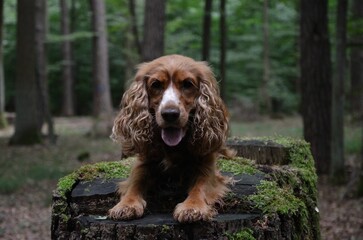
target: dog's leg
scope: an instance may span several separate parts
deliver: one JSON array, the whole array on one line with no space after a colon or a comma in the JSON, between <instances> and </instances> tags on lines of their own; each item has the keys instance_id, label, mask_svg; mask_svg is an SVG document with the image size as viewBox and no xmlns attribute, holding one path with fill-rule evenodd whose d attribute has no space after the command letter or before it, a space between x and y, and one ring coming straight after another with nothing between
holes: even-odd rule
<instances>
[{"instance_id":1,"label":"dog's leg","mask_svg":"<svg viewBox=\"0 0 363 240\"><path fill-rule=\"evenodd\" d=\"M117 220L128 220L132 219L139 218L143 215L145 207L146 207L146 202L143 198L143 192L145 192L145 182L147 171L146 166L139 160L132 169L131 174L129 178L125 184L121 183L119 191L122 195L119 203L109 210L108 214L110 218Z\"/></svg>"},{"instance_id":2,"label":"dog's leg","mask_svg":"<svg viewBox=\"0 0 363 240\"><path fill-rule=\"evenodd\" d=\"M211 220L217 213L214 207L215 203L221 200L224 195L228 190L225 179L216 171L215 162L214 156L212 155L207 157L207 159L203 159L205 163L204 166L199 167L201 170L198 175L195 184L189 189L188 196L185 201L177 205L174 211L174 219L180 222L192 222L202 220Z\"/></svg>"}]
</instances>

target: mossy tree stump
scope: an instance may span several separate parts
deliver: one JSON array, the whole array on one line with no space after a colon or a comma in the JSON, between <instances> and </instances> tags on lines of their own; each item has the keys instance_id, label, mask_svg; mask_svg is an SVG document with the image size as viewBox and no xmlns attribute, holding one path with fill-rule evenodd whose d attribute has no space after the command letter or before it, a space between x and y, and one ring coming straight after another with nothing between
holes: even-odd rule
<instances>
[{"instance_id":1,"label":"mossy tree stump","mask_svg":"<svg viewBox=\"0 0 363 240\"><path fill-rule=\"evenodd\" d=\"M223 206L218 206L219 213L213 221L184 224L180 224L173 220L172 215L173 208L186 197L186 192L180 192L172 186L163 186L155 192L150 192L146 198L148 205L143 218L130 221L115 221L106 218L107 210L117 203L118 197L115 192L117 182L127 177L134 159L130 158L117 162L107 162L84 166L59 181L57 189L53 195L52 228L52 239L315 239L320 239L317 203L316 177L313 159L308 145L305 141L282 138L268 139L261 138L248 140L232 139L227 142L229 146L236 149L239 157L232 160L220 159L218 163L220 168L224 174L232 176L237 182L231 187L231 192L225 197Z\"/></svg>"}]
</instances>

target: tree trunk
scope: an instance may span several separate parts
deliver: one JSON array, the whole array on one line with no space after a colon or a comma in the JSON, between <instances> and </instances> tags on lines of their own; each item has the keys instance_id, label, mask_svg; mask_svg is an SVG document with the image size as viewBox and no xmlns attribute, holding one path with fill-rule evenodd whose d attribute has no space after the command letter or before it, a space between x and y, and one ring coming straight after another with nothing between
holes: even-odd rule
<instances>
[{"instance_id":1,"label":"tree trunk","mask_svg":"<svg viewBox=\"0 0 363 240\"><path fill-rule=\"evenodd\" d=\"M270 78L270 60L269 31L269 0L264 0L263 13L263 76L261 85L260 90L260 97L262 102L262 106L261 106L263 111L269 114L271 113L271 99L269 95L268 87L268 83Z\"/></svg>"},{"instance_id":2,"label":"tree trunk","mask_svg":"<svg viewBox=\"0 0 363 240\"><path fill-rule=\"evenodd\" d=\"M350 79L351 83L350 98L350 103L351 113L354 120L363 120L363 66L363 47L362 49L363 41L363 35L361 31L356 31L359 33L353 33L351 37L351 42L356 43L351 45L351 52L350 56L351 60ZM363 1L359 0L354 0L352 6L352 23L355 27L355 29L363 29Z\"/></svg>"},{"instance_id":3,"label":"tree trunk","mask_svg":"<svg viewBox=\"0 0 363 240\"><path fill-rule=\"evenodd\" d=\"M49 104L48 84L47 65L46 41L47 29L47 9L46 0L35 0L36 4L35 34L36 52L36 74L37 84L39 95L40 101L41 117L39 120L42 126L45 121L47 128L47 136L50 143L55 144L56 138L55 139L54 127L50 109Z\"/></svg>"},{"instance_id":4,"label":"tree trunk","mask_svg":"<svg viewBox=\"0 0 363 240\"><path fill-rule=\"evenodd\" d=\"M124 56L126 61L125 74L124 89L127 89L131 80L135 73L134 70L135 65L139 63L141 55L141 44L139 39L139 35L137 27L137 20L135 12L135 0L130 0L128 1L129 11L129 24L127 28L125 45L126 47Z\"/></svg>"},{"instance_id":5,"label":"tree trunk","mask_svg":"<svg viewBox=\"0 0 363 240\"><path fill-rule=\"evenodd\" d=\"M361 123L362 130L361 135L362 133L361 140L362 140L361 143L361 157L360 166L359 179L359 183L357 191L359 197L362 197L363 195L363 120Z\"/></svg>"},{"instance_id":6,"label":"tree trunk","mask_svg":"<svg viewBox=\"0 0 363 240\"><path fill-rule=\"evenodd\" d=\"M316 161L317 170L319 174L328 174L330 169L331 157L331 101L332 97L331 78L330 46L328 30L327 7L327 0L317 1L313 0L300 1L301 12L300 25L300 50L301 72L302 110L304 129L304 136L307 141L311 143L312 152Z\"/></svg>"},{"instance_id":7,"label":"tree trunk","mask_svg":"<svg viewBox=\"0 0 363 240\"><path fill-rule=\"evenodd\" d=\"M147 0L145 4L144 30L142 52L142 61L150 61L163 55L164 53L164 43L165 21L165 14L166 0Z\"/></svg>"},{"instance_id":8,"label":"tree trunk","mask_svg":"<svg viewBox=\"0 0 363 240\"><path fill-rule=\"evenodd\" d=\"M109 74L108 69L109 65L108 58L107 31L105 9L105 2L97 0L90 0L90 3L92 11L92 22L94 34L93 41L93 81L93 115L95 119L92 135L98 136L99 135L109 135L111 131L112 125L111 118L112 120L112 107L109 80Z\"/></svg>"},{"instance_id":9,"label":"tree trunk","mask_svg":"<svg viewBox=\"0 0 363 240\"><path fill-rule=\"evenodd\" d=\"M362 181L363 179L363 120L361 123L362 130L361 135L361 141L362 139L361 144L361 171ZM362 186L362 195L363 193L363 185ZM361 182L363 183L363 181Z\"/></svg>"},{"instance_id":10,"label":"tree trunk","mask_svg":"<svg viewBox=\"0 0 363 240\"><path fill-rule=\"evenodd\" d=\"M3 49L2 45L3 39L3 23L4 21L3 16L4 18L3 13L4 1L0 0L0 129L5 128L7 125L7 121L5 115L5 82L4 75L3 56Z\"/></svg>"},{"instance_id":11,"label":"tree trunk","mask_svg":"<svg viewBox=\"0 0 363 240\"><path fill-rule=\"evenodd\" d=\"M204 16L203 21L203 25L202 44L202 61L209 61L210 43L211 22L212 4L212 0L205 0Z\"/></svg>"},{"instance_id":12,"label":"tree trunk","mask_svg":"<svg viewBox=\"0 0 363 240\"><path fill-rule=\"evenodd\" d=\"M347 19L347 10L348 0L338 0L337 11L336 34L336 73L333 79L332 86L333 93L332 104L332 159L330 172L331 180L337 183L343 183L345 179L344 158L344 104L345 100L344 95L344 86L346 62L346 41Z\"/></svg>"},{"instance_id":13,"label":"tree trunk","mask_svg":"<svg viewBox=\"0 0 363 240\"><path fill-rule=\"evenodd\" d=\"M10 140L10 144L19 145L40 143L42 141L41 136L41 125L39 120L41 116L39 93L37 86L36 69L36 62L35 23L36 1L18 0L17 5L17 19L16 66L15 99L16 118L15 121L15 132Z\"/></svg>"},{"instance_id":14,"label":"tree trunk","mask_svg":"<svg viewBox=\"0 0 363 240\"><path fill-rule=\"evenodd\" d=\"M226 46L227 34L226 13L225 7L226 3L226 0L220 0L220 94L222 99L226 100L225 97L226 73Z\"/></svg>"},{"instance_id":15,"label":"tree trunk","mask_svg":"<svg viewBox=\"0 0 363 240\"><path fill-rule=\"evenodd\" d=\"M137 50L137 53L139 57L141 56L142 52L142 51L139 34L137 27L137 20L135 10L135 0L129 0L129 4L130 20L131 27L133 35L134 44Z\"/></svg>"},{"instance_id":16,"label":"tree trunk","mask_svg":"<svg viewBox=\"0 0 363 240\"><path fill-rule=\"evenodd\" d=\"M61 35L65 38L62 43L62 80L63 86L62 115L67 116L74 116L74 88L73 90L74 83L72 71L72 48L71 41L67 37L69 36L70 32L69 10L67 4L67 0L60 0L59 5L60 3L61 19Z\"/></svg>"}]
</instances>

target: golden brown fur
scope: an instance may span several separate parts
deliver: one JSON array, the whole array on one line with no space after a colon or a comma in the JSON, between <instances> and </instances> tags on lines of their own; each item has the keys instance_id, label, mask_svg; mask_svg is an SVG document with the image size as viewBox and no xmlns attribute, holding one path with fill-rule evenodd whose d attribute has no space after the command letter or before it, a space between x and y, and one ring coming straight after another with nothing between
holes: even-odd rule
<instances>
[{"instance_id":1,"label":"golden brown fur","mask_svg":"<svg viewBox=\"0 0 363 240\"><path fill-rule=\"evenodd\" d=\"M217 83L211 70L205 62L197 62L192 59L178 55L169 55L157 59L151 62L142 64L138 67L138 71L130 87L125 93L121 102L121 110L115 120L112 137L121 143L124 155L138 154L138 159L127 181L120 184L119 192L121 196L120 202L109 211L109 216L114 219L131 219L141 217L146 206L144 195L158 177L158 175L164 174L177 175L187 185L188 196L183 202L178 204L174 211L174 218L180 222L189 222L201 220L210 220L216 213L214 205L221 200L228 189L226 185L228 180L220 174L216 166L216 160L219 155L233 156L234 152L224 146L228 129L228 113L220 97ZM170 143L161 136L163 131L168 128L177 129L177 136L183 138L175 140L173 134L165 133L171 139ZM164 117L165 111L177 111L177 118L171 121ZM167 90L172 93L169 97L165 97ZM176 141L177 145L170 145Z\"/></svg>"}]
</instances>

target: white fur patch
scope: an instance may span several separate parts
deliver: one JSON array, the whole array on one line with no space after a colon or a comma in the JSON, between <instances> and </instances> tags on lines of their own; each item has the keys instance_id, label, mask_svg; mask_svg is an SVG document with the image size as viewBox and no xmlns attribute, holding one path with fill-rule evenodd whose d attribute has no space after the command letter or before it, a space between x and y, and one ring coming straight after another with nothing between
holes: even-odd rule
<instances>
[{"instance_id":1,"label":"white fur patch","mask_svg":"<svg viewBox=\"0 0 363 240\"><path fill-rule=\"evenodd\" d=\"M179 99L178 94L173 87L171 83L165 91L162 100L160 104L161 107L165 106L167 103L171 103L177 105L179 104Z\"/></svg>"}]
</instances>

